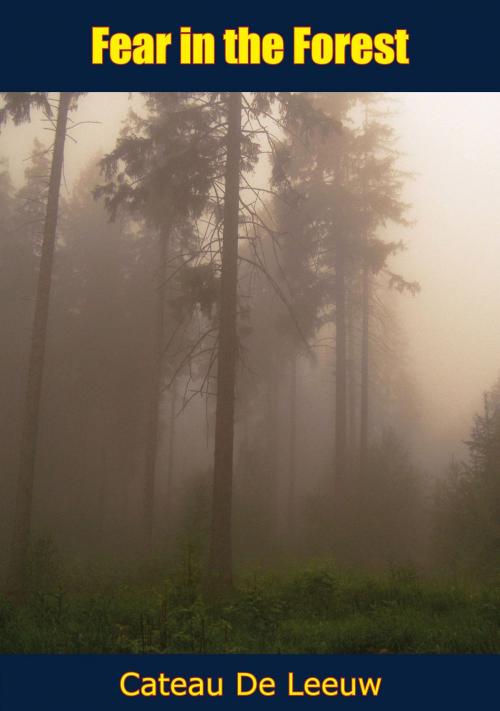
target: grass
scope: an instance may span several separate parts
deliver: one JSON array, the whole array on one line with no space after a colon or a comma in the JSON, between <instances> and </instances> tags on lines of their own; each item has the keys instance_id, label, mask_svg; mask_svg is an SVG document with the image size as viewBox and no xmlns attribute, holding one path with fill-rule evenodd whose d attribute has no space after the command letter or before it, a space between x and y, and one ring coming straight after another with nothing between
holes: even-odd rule
<instances>
[{"instance_id":1,"label":"grass","mask_svg":"<svg viewBox=\"0 0 500 711\"><path fill-rule=\"evenodd\" d=\"M203 596L198 573L189 562L167 576L148 571L126 581L100 574L65 577L52 575L19 605L0 599L0 651L6 653L414 653L500 653L500 587L493 584L473 588L444 581L423 581L409 570L393 570L379 576L355 575L339 571L332 565L324 564L277 575L267 573L255 574L240 580L236 591L224 602L210 603Z\"/></svg>"}]
</instances>

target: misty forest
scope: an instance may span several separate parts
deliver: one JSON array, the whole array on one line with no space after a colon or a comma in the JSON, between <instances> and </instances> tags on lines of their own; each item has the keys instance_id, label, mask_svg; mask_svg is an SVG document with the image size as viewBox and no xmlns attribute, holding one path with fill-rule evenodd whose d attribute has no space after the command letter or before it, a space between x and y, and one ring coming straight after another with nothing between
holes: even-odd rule
<instances>
[{"instance_id":1,"label":"misty forest","mask_svg":"<svg viewBox=\"0 0 500 711\"><path fill-rule=\"evenodd\" d=\"M500 346L498 320L500 143L497 135L498 95L389 95L369 93L176 93L122 94L7 92L0 94L0 478L0 652L361 652L500 652Z\"/></svg>"}]
</instances>

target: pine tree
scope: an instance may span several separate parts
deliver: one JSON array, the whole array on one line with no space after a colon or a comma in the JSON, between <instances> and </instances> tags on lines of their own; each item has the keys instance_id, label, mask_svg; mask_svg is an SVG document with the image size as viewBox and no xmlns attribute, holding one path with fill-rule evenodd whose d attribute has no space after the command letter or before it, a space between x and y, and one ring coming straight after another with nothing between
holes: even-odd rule
<instances>
[{"instance_id":1,"label":"pine tree","mask_svg":"<svg viewBox=\"0 0 500 711\"><path fill-rule=\"evenodd\" d=\"M69 93L60 93L58 104L44 224L36 298L28 370L24 420L22 429L20 463L14 521L14 529L9 572L9 588L14 594L22 592L24 585L24 577L29 545L32 514L32 505L42 383L45 357L47 327L59 205L59 200L68 116L73 95ZM45 96L34 95L19 95L13 98L10 94L5 96L6 104L0 112L0 123L5 116L11 116L16 123L29 120L30 110L34 103L46 105L47 100Z\"/></svg>"},{"instance_id":2,"label":"pine tree","mask_svg":"<svg viewBox=\"0 0 500 711\"><path fill-rule=\"evenodd\" d=\"M160 410L167 373L176 365L167 363L166 349L172 333L176 331L175 317L168 305L167 281L171 278L171 272L180 272L184 259L182 255L176 264L176 249L181 253L188 251L182 244L183 235L189 232L189 224L196 220L205 207L214 174L218 167L217 158L219 143L216 126L218 122L219 108L212 95L173 92L147 95L145 116L132 112L114 150L104 159L102 165L108 182L98 188L97 195L104 196L108 209L113 217L121 210L140 223L155 234L157 254L153 286L156 295L155 324L153 331L153 355L149 399L149 413L147 418L143 492L143 548L146 555L151 556L154 534L154 507L158 453L160 441ZM192 260L187 256L187 265Z\"/></svg>"}]
</instances>

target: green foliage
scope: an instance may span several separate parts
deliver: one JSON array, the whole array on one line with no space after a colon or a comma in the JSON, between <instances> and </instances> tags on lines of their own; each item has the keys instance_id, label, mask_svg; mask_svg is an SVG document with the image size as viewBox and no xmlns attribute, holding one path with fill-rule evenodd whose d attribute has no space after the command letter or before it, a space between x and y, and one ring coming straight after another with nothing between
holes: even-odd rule
<instances>
[{"instance_id":1,"label":"green foliage","mask_svg":"<svg viewBox=\"0 0 500 711\"><path fill-rule=\"evenodd\" d=\"M189 548L183 551L167 575L156 570L152 579L142 574L122 581L111 580L108 574L78 582L53 567L51 548L43 543L34 556L40 573L44 564L51 569L52 585L32 592L23 605L16 606L4 598L0 600L0 652L75 653L264 653L303 653L500 652L500 590L498 585L473 589L456 583L421 580L411 568L394 568L384 575L370 577L348 574L327 563L280 575L263 573L243 577L229 600L210 602L204 598L200 563Z\"/></svg>"},{"instance_id":2,"label":"green foliage","mask_svg":"<svg viewBox=\"0 0 500 711\"><path fill-rule=\"evenodd\" d=\"M500 553L500 380L490 392L485 394L483 413L475 416L468 446L470 455L469 460L461 463L452 462L447 479L439 485L436 499L435 542L439 562L457 571L465 571L486 577L497 576Z\"/></svg>"}]
</instances>

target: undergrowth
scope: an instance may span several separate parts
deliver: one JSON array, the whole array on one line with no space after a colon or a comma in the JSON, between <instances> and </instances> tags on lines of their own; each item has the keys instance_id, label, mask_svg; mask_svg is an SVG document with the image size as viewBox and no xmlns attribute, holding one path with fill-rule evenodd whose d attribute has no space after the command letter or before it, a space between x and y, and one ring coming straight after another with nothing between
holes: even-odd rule
<instances>
[{"instance_id":1,"label":"undergrowth","mask_svg":"<svg viewBox=\"0 0 500 711\"><path fill-rule=\"evenodd\" d=\"M223 600L209 601L204 594L200 566L192 556L185 556L166 573L162 566L139 570L127 577L98 569L70 570L54 564L52 551L43 551L35 557L30 570L30 592L20 605L0 597L0 651L4 653L421 653L500 653L500 586L494 583L472 587L452 581L419 579L411 569L393 569L382 575L370 576L343 572L328 562L277 574L264 572L241 575L233 592Z\"/></svg>"}]
</instances>

